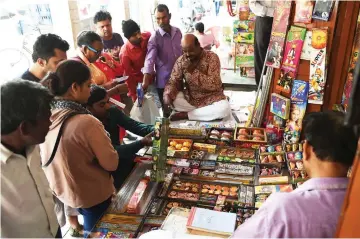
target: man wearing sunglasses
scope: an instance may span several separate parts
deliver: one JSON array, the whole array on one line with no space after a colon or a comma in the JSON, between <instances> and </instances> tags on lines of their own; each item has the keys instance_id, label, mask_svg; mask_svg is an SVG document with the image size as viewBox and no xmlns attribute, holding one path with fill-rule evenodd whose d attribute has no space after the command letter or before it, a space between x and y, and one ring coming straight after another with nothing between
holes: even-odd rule
<instances>
[{"instance_id":1,"label":"man wearing sunglasses","mask_svg":"<svg viewBox=\"0 0 360 239\"><path fill-rule=\"evenodd\" d=\"M78 35L77 40L78 49L77 50L77 57L74 58L74 60L77 60L88 66L91 72L92 80L94 84L100 85L107 89L111 89L119 84L115 81L113 81L113 77L108 77L105 71L98 68L95 64L101 56L103 49L103 45L101 37L93 31L83 31ZM122 67L118 64L112 62L111 66L107 67L107 71L109 67L110 68L119 68L118 73L120 76L123 72ZM124 92L118 92L121 93L127 92L127 89L124 89Z\"/></svg>"},{"instance_id":2,"label":"man wearing sunglasses","mask_svg":"<svg viewBox=\"0 0 360 239\"><path fill-rule=\"evenodd\" d=\"M90 47L92 46L86 45L81 46L83 47L87 47L90 52L94 53L94 59L97 60L101 54L102 52L102 50L95 50L97 49Z\"/></svg>"}]
</instances>

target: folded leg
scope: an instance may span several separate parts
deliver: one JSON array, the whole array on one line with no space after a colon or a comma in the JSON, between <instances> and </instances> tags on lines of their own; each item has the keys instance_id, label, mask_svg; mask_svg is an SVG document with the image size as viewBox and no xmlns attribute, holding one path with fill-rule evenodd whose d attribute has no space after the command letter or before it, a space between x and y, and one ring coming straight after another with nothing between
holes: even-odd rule
<instances>
[{"instance_id":1,"label":"folded leg","mask_svg":"<svg viewBox=\"0 0 360 239\"><path fill-rule=\"evenodd\" d=\"M179 92L176 97L173 103L175 110L179 112L188 112L192 111L196 109L196 107L189 104L187 100L186 100L184 95L183 92Z\"/></svg>"},{"instance_id":2,"label":"folded leg","mask_svg":"<svg viewBox=\"0 0 360 239\"><path fill-rule=\"evenodd\" d=\"M181 91L177 96L173 103L175 110L179 112L187 112L188 118L189 120L208 121L209 121L226 118L231 112L230 104L227 100L223 100L219 101L207 106L203 107L197 108L188 103L184 96L184 95Z\"/></svg>"},{"instance_id":3,"label":"folded leg","mask_svg":"<svg viewBox=\"0 0 360 239\"><path fill-rule=\"evenodd\" d=\"M222 100L209 105L204 107L198 108L192 111L188 112L188 116L189 120L208 121L216 120L221 119L228 117L231 112L231 109L228 101L226 100Z\"/></svg>"}]
</instances>

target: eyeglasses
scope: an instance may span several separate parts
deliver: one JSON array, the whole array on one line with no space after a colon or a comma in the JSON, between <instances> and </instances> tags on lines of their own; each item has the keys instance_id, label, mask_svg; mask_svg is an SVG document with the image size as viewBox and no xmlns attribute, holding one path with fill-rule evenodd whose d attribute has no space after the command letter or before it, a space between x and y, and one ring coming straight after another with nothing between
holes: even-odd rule
<instances>
[{"instance_id":1,"label":"eyeglasses","mask_svg":"<svg viewBox=\"0 0 360 239\"><path fill-rule=\"evenodd\" d=\"M97 50L87 45L85 45L89 50L93 52L97 55L100 55L102 51L103 50Z\"/></svg>"}]
</instances>

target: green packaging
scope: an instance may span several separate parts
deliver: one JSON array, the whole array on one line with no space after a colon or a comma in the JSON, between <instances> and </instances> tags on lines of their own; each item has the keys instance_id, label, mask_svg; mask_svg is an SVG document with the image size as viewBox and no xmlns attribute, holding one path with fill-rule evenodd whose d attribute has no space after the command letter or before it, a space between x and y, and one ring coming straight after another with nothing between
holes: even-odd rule
<instances>
[{"instance_id":1,"label":"green packaging","mask_svg":"<svg viewBox=\"0 0 360 239\"><path fill-rule=\"evenodd\" d=\"M162 182L165 180L166 168L167 153L168 139L170 122L169 119L161 117L157 117L155 120L155 133L153 143L153 149L152 153L153 159L153 167L151 175L151 181Z\"/></svg>"}]
</instances>

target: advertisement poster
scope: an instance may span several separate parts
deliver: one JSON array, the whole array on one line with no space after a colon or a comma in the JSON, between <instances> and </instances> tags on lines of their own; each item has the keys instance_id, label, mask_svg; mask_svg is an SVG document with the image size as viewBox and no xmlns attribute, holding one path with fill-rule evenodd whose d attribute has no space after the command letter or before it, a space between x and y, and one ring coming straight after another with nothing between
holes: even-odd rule
<instances>
[{"instance_id":1,"label":"advertisement poster","mask_svg":"<svg viewBox=\"0 0 360 239\"><path fill-rule=\"evenodd\" d=\"M268 49L269 53L266 61L266 65L270 67L276 68L280 68L282 60L283 52L284 47L285 43L286 34L289 22L289 19L292 1L278 1L275 9L273 21L272 30L270 41Z\"/></svg>"},{"instance_id":2,"label":"advertisement poster","mask_svg":"<svg viewBox=\"0 0 360 239\"><path fill-rule=\"evenodd\" d=\"M271 36L271 38L268 51L269 51L266 62L266 65L270 67L276 68L280 68L283 54L284 42L285 38L285 34L284 33L284 37L276 36Z\"/></svg>"},{"instance_id":3,"label":"advertisement poster","mask_svg":"<svg viewBox=\"0 0 360 239\"><path fill-rule=\"evenodd\" d=\"M249 20L254 21L256 17L256 15L250 10L249 5L249 0L240 0L238 1L237 1L239 12L239 19L243 21L244 20Z\"/></svg>"},{"instance_id":4,"label":"advertisement poster","mask_svg":"<svg viewBox=\"0 0 360 239\"><path fill-rule=\"evenodd\" d=\"M242 32L254 32L255 24L255 22L254 21L250 21L246 20L246 21L235 20L233 26L234 24L234 35L237 35L237 33Z\"/></svg>"},{"instance_id":5,"label":"advertisement poster","mask_svg":"<svg viewBox=\"0 0 360 239\"><path fill-rule=\"evenodd\" d=\"M326 51L327 42L327 38L328 34L327 29L312 29L312 47L313 49L311 53L310 68L309 91L308 102L314 104L323 104L324 90L325 88L327 72L326 71L326 57L327 49Z\"/></svg>"},{"instance_id":6,"label":"advertisement poster","mask_svg":"<svg viewBox=\"0 0 360 239\"><path fill-rule=\"evenodd\" d=\"M298 80L294 80L293 85L291 96L290 117L288 121L287 119L286 126L284 132L284 141L287 143L299 143L300 137L302 126L302 121L305 115L307 103L307 99L309 88L309 83L304 81Z\"/></svg>"},{"instance_id":7,"label":"advertisement poster","mask_svg":"<svg viewBox=\"0 0 360 239\"><path fill-rule=\"evenodd\" d=\"M240 67L240 76L242 77L255 78L255 71L254 67Z\"/></svg>"},{"instance_id":8,"label":"advertisement poster","mask_svg":"<svg viewBox=\"0 0 360 239\"><path fill-rule=\"evenodd\" d=\"M313 7L313 3L312 1L304 0L296 0L296 4L294 22L297 23L311 23L312 17Z\"/></svg>"},{"instance_id":9,"label":"advertisement poster","mask_svg":"<svg viewBox=\"0 0 360 239\"><path fill-rule=\"evenodd\" d=\"M301 58L303 60L309 60L310 62L311 56L311 52L313 51L312 44L312 31L310 30L309 29L306 33L305 40L304 42L302 51L300 59Z\"/></svg>"},{"instance_id":10,"label":"advertisement poster","mask_svg":"<svg viewBox=\"0 0 360 239\"><path fill-rule=\"evenodd\" d=\"M234 33L234 42L237 43L246 43L253 44L254 42L254 33L248 32L239 32L235 35Z\"/></svg>"},{"instance_id":11,"label":"advertisement poster","mask_svg":"<svg viewBox=\"0 0 360 239\"><path fill-rule=\"evenodd\" d=\"M254 67L254 46L253 44L249 44L237 43L239 44L235 44L236 50L236 66L239 67L239 66L244 67Z\"/></svg>"},{"instance_id":12,"label":"advertisement poster","mask_svg":"<svg viewBox=\"0 0 360 239\"><path fill-rule=\"evenodd\" d=\"M276 89L277 91L284 92L289 94L291 91L292 83L295 78L294 76L294 72L290 71L282 70L280 72L280 76L277 82Z\"/></svg>"},{"instance_id":13,"label":"advertisement poster","mask_svg":"<svg viewBox=\"0 0 360 239\"><path fill-rule=\"evenodd\" d=\"M255 19L250 18L250 15L247 15L251 12L248 6L248 1L243 1L240 5L244 7L239 9L246 9L246 11L240 11L240 20L235 20L233 23L233 29L234 51L233 49L234 55L234 65L236 69L240 69L240 76L243 77L253 78L255 73L254 72L254 37Z\"/></svg>"},{"instance_id":14,"label":"advertisement poster","mask_svg":"<svg viewBox=\"0 0 360 239\"><path fill-rule=\"evenodd\" d=\"M289 118L290 104L290 99L275 93L274 92L271 96L271 103L270 112L282 118L283 119L287 119Z\"/></svg>"},{"instance_id":15,"label":"advertisement poster","mask_svg":"<svg viewBox=\"0 0 360 239\"><path fill-rule=\"evenodd\" d=\"M354 75L354 71L356 64L358 60L360 49L360 13L359 15L356 30L354 38L353 46L348 73L344 88L344 90L342 98L342 104L345 110L347 109L352 88Z\"/></svg>"},{"instance_id":16,"label":"advertisement poster","mask_svg":"<svg viewBox=\"0 0 360 239\"><path fill-rule=\"evenodd\" d=\"M302 49L305 38L306 33L306 29L301 27L293 26L291 26L290 30L288 33L287 38L282 65L282 69L287 70L294 72L295 72L295 77L297 72L301 54Z\"/></svg>"},{"instance_id":17,"label":"advertisement poster","mask_svg":"<svg viewBox=\"0 0 360 239\"><path fill-rule=\"evenodd\" d=\"M309 86L308 82L303 81L299 80L294 80L293 82L293 86L290 99L291 101L291 103L296 102L307 102L307 98L309 90Z\"/></svg>"},{"instance_id":18,"label":"advertisement poster","mask_svg":"<svg viewBox=\"0 0 360 239\"><path fill-rule=\"evenodd\" d=\"M312 18L325 21L328 21L330 17L334 2L333 0L316 0L313 13Z\"/></svg>"}]
</instances>

